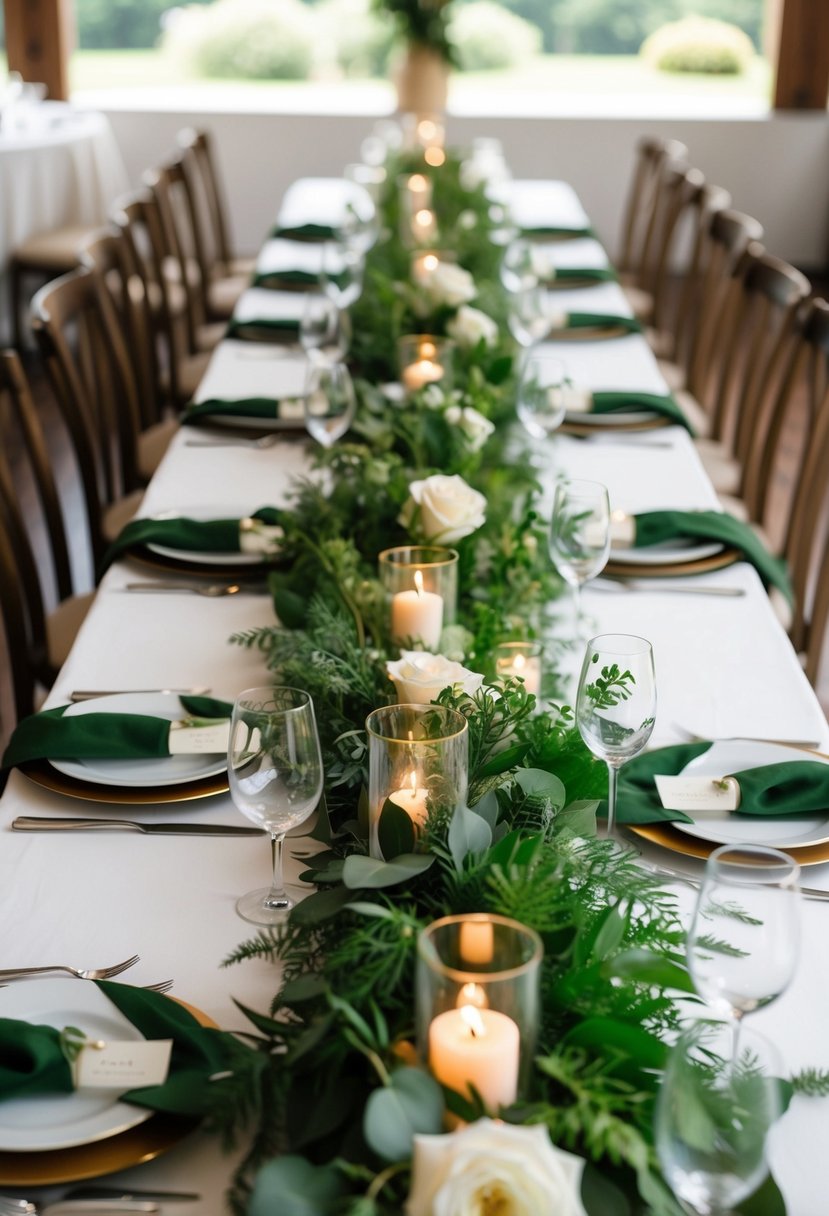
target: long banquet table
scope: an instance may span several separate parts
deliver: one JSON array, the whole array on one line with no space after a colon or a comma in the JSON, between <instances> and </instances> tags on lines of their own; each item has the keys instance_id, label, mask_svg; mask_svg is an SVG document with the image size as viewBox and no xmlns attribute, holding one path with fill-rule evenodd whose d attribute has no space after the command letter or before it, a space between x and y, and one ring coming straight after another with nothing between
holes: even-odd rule
<instances>
[{"instance_id":1,"label":"long banquet table","mask_svg":"<svg viewBox=\"0 0 829 1216\"><path fill-rule=\"evenodd\" d=\"M79 803L45 792L14 771L2 801L3 846L0 850L0 910L4 967L66 961L95 966L138 953L142 961L125 977L139 984L174 978L175 993L231 1030L245 1025L231 998L265 1011L278 983L273 968L260 960L220 971L225 955L254 932L234 912L235 897L268 878L269 850L263 840L170 837L158 839L121 834L37 835L11 833L11 819L18 814L107 814L109 807ZM829 749L829 727L753 568L741 564L697 578L695 585L737 587L745 593L732 599L665 593L655 581L635 593L587 590L583 601L598 630L638 633L653 641L660 702L654 742L677 741L679 726L709 737L740 735L812 739ZM130 594L124 584L157 577L157 572L123 561L110 569L48 703L56 706L77 688L172 688L209 685L215 695L229 697L267 679L259 653L228 643L231 634L273 621L269 598L253 594L211 600L193 595ZM688 434L676 426L651 432L583 440L561 436L541 452L544 482L551 492L556 471L602 481L609 486L612 505L632 510L664 507L711 508L717 501ZM292 480L307 464L307 448L293 437L268 449L191 447L193 428L180 429L145 496L141 514L209 507L222 516L282 502ZM803 902L803 953L796 980L783 998L751 1020L776 1041L790 1067L829 1067L827 906ZM774 1134L773 1167L792 1216L826 1216L823 1151L829 1136L829 1100L797 1099ZM220 1213L235 1157L223 1155L209 1135L196 1131L162 1158L116 1175L126 1185L200 1190L202 1200L187 1207L194 1216ZM660 390L661 378L643 337L635 334L609 343L556 343L574 379L595 388L629 385ZM164 807L163 816L220 823L242 821L227 795L200 802ZM561 308L625 308L614 284L555 294ZM809 869L807 883L829 889L829 864ZM561 601L561 637L570 629L570 604ZM574 195L557 185L564 210L578 207ZM149 819L160 812L130 808L130 818ZM581 656L572 650L563 663L573 671ZM686 907L692 895L678 886L678 897ZM663 864L682 865L674 855L662 854Z\"/></svg>"}]
</instances>

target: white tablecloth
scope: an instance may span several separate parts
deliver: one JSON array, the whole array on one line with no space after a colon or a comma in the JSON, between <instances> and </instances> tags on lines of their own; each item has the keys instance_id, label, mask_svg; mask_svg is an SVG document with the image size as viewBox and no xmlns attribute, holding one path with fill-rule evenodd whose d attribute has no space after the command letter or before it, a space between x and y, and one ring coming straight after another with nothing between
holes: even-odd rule
<instances>
[{"instance_id":1,"label":"white tablecloth","mask_svg":"<svg viewBox=\"0 0 829 1216\"><path fill-rule=\"evenodd\" d=\"M269 850L264 840L11 834L9 825L15 814L88 814L90 806L45 793L14 772L0 806L0 922L3 926L3 967L69 961L96 966L139 953L142 961L128 975L139 984L174 977L176 993L231 1029L244 1025L231 997L264 1011L278 986L273 967L258 961L220 972L220 960L252 931L234 912L235 897L269 878ZM585 605L601 630L641 633L654 643L659 693L656 741L677 739L674 722L704 734L792 735L829 744L827 723L753 570L743 564L698 579L696 583L740 587L746 594L734 600L664 594L658 587L639 593L586 591ZM248 595L226 599L128 594L125 582L157 575L136 565L119 564L110 571L49 701L57 705L72 689L210 686L215 694L228 697L266 678L260 655L230 644L229 635L273 620L268 598ZM585 442L559 437L540 457L547 486L552 487L555 468L606 482L614 504L629 508L714 506L713 493L686 432L672 427L647 436ZM204 437L194 428L184 428L175 439L146 494L144 513L212 504L219 514L283 501L293 475L303 472L302 448L294 441L266 450L187 447L187 440ZM794 984L774 1006L752 1017L752 1023L775 1039L790 1066L829 1067L827 934L829 906L803 903L804 953ZM798 1099L775 1133L774 1167L793 1216L826 1216L823 1152L829 1136L829 1101ZM218 1216L233 1163L201 1132L182 1142L167 1156L117 1176L132 1185L200 1190L204 1198L187 1209L194 1216ZM623 373L639 388L658 383L653 360L641 338L599 343L573 343L564 355L587 383L617 388ZM228 796L191 807L137 811L130 817L240 822ZM808 870L807 883L829 889L829 864ZM562 637L569 631L569 604L561 602ZM581 655L574 649L564 663L577 664Z\"/></svg>"}]
</instances>

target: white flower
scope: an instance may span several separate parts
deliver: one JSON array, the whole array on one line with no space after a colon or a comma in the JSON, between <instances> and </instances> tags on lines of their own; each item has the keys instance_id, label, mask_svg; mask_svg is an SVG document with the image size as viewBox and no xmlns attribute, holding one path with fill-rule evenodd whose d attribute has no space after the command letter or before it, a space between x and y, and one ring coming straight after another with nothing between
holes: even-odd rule
<instances>
[{"instance_id":1,"label":"white flower","mask_svg":"<svg viewBox=\"0 0 829 1216\"><path fill-rule=\"evenodd\" d=\"M409 487L410 497L400 514L399 521L405 527L409 527L418 507L420 510L420 534L426 539L439 543L451 544L471 534L484 524L487 503L485 497L471 487L458 475L437 474L420 481L412 482Z\"/></svg>"},{"instance_id":2,"label":"white flower","mask_svg":"<svg viewBox=\"0 0 829 1216\"><path fill-rule=\"evenodd\" d=\"M460 307L456 315L447 325L447 332L460 346L469 348L477 346L478 342L483 339L487 347L493 347L498 341L498 327L495 321L481 310L465 305Z\"/></svg>"},{"instance_id":3,"label":"white flower","mask_svg":"<svg viewBox=\"0 0 829 1216\"><path fill-rule=\"evenodd\" d=\"M422 288L433 306L444 306L456 308L474 298L477 291L474 280L469 272L452 262L439 261L435 268L424 273L422 280Z\"/></svg>"},{"instance_id":4,"label":"white flower","mask_svg":"<svg viewBox=\"0 0 829 1216\"><path fill-rule=\"evenodd\" d=\"M427 385L421 392L421 401L424 406L431 410L441 409L444 405L446 400L446 393L440 384L434 382Z\"/></svg>"},{"instance_id":5,"label":"white flower","mask_svg":"<svg viewBox=\"0 0 829 1216\"><path fill-rule=\"evenodd\" d=\"M452 425L458 427L466 439L469 447L473 451L477 451L482 448L495 429L493 423L473 407L467 407L463 408L457 405L452 405L445 411L445 418Z\"/></svg>"},{"instance_id":6,"label":"white flower","mask_svg":"<svg viewBox=\"0 0 829 1216\"><path fill-rule=\"evenodd\" d=\"M395 685L400 703L412 703L427 704L435 700L444 688L460 685L463 691L471 696L480 688L483 676L465 668L458 662L451 661L443 656L427 652L402 650L400 660L386 663L388 673Z\"/></svg>"},{"instance_id":7,"label":"white flower","mask_svg":"<svg viewBox=\"0 0 829 1216\"><path fill-rule=\"evenodd\" d=\"M470 209L465 209L460 214L458 218L458 223L461 228L465 230L470 230L476 227L478 222L478 218L475 212Z\"/></svg>"},{"instance_id":8,"label":"white flower","mask_svg":"<svg viewBox=\"0 0 829 1216\"><path fill-rule=\"evenodd\" d=\"M406 1208L406 1216L484 1216L497 1211L500 1216L587 1216L579 1194L584 1160L552 1145L543 1126L515 1126L484 1119L450 1135L436 1136L415 1135L411 1190Z\"/></svg>"}]
</instances>

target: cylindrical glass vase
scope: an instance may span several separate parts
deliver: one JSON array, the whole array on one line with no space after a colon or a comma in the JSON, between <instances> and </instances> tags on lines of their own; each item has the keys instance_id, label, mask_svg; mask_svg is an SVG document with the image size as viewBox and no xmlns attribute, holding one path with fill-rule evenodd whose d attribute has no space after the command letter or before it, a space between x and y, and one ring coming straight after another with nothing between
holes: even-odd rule
<instances>
[{"instance_id":1,"label":"cylindrical glass vase","mask_svg":"<svg viewBox=\"0 0 829 1216\"><path fill-rule=\"evenodd\" d=\"M431 334L409 334L398 339L398 362L400 379L407 392L414 393L430 384L437 383L446 391L451 387L454 344L450 339L441 338Z\"/></svg>"},{"instance_id":2,"label":"cylindrical glass vase","mask_svg":"<svg viewBox=\"0 0 829 1216\"><path fill-rule=\"evenodd\" d=\"M539 934L519 922L488 913L451 916L435 921L419 935L416 989L416 1030L419 1056L439 1082L470 1100L476 1091L490 1114L497 1115L498 1111L526 1095L538 1031L540 965L544 952Z\"/></svg>"},{"instance_id":3,"label":"cylindrical glass vase","mask_svg":"<svg viewBox=\"0 0 829 1216\"><path fill-rule=\"evenodd\" d=\"M370 852L373 857L383 858L381 816L389 803L404 811L412 822L415 840L431 814L441 810L451 812L466 799L468 775L468 730L466 718L457 711L438 705L399 704L373 710L365 722L369 741L369 804Z\"/></svg>"},{"instance_id":4,"label":"cylindrical glass vase","mask_svg":"<svg viewBox=\"0 0 829 1216\"><path fill-rule=\"evenodd\" d=\"M380 579L388 599L391 640L397 644L414 643L431 652L437 652L443 628L454 622L456 613L458 551L445 546L402 546L381 551L378 559Z\"/></svg>"},{"instance_id":5,"label":"cylindrical glass vase","mask_svg":"<svg viewBox=\"0 0 829 1216\"><path fill-rule=\"evenodd\" d=\"M541 664L542 646L539 641L511 641L498 644L494 651L495 673L498 678L505 679L512 677L522 679L527 692L539 697L541 689L542 668Z\"/></svg>"}]
</instances>

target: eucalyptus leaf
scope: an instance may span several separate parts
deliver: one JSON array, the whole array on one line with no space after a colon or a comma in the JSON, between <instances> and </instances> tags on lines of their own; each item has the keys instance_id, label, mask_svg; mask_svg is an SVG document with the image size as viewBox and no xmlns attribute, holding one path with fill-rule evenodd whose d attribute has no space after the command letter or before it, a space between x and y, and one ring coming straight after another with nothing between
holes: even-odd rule
<instances>
[{"instance_id":1,"label":"eucalyptus leaf","mask_svg":"<svg viewBox=\"0 0 829 1216\"><path fill-rule=\"evenodd\" d=\"M617 955L602 966L602 973L607 979L618 978L658 986L666 989L692 993L696 990L686 968L643 948L632 948Z\"/></svg>"},{"instance_id":2,"label":"eucalyptus leaf","mask_svg":"<svg viewBox=\"0 0 829 1216\"><path fill-rule=\"evenodd\" d=\"M491 829L495 829L499 813L499 804L497 795L495 790L489 790L472 808L476 814L486 821Z\"/></svg>"},{"instance_id":3,"label":"eucalyptus leaf","mask_svg":"<svg viewBox=\"0 0 829 1216\"><path fill-rule=\"evenodd\" d=\"M378 841L383 857L387 860L392 860L402 854L410 853L414 850L416 836L414 824L409 814L392 800L387 798L382 808L378 822Z\"/></svg>"},{"instance_id":4,"label":"eucalyptus leaf","mask_svg":"<svg viewBox=\"0 0 829 1216\"><path fill-rule=\"evenodd\" d=\"M276 614L281 624L287 629L299 629L303 627L307 618L307 601L295 592L283 586L273 590L273 601Z\"/></svg>"},{"instance_id":5,"label":"eucalyptus leaf","mask_svg":"<svg viewBox=\"0 0 829 1216\"><path fill-rule=\"evenodd\" d=\"M382 1159L392 1162L407 1160L411 1155L414 1134L439 1134L442 1130L444 1104L441 1088L429 1074L419 1069L401 1068L392 1073L390 1085L372 1092L365 1107L363 1129L367 1143Z\"/></svg>"},{"instance_id":6,"label":"eucalyptus leaf","mask_svg":"<svg viewBox=\"0 0 829 1216\"><path fill-rule=\"evenodd\" d=\"M316 1166L299 1156L284 1156L265 1163L256 1178L248 1207L248 1216L272 1216L275 1211L281 1216L331 1216L345 1191L344 1180L333 1166Z\"/></svg>"},{"instance_id":7,"label":"eucalyptus leaf","mask_svg":"<svg viewBox=\"0 0 829 1216\"><path fill-rule=\"evenodd\" d=\"M521 764L529 749L529 744L522 743L513 745L497 753L488 760L479 770L479 777L485 777L494 776L508 772L516 768Z\"/></svg>"},{"instance_id":8,"label":"eucalyptus leaf","mask_svg":"<svg viewBox=\"0 0 829 1216\"><path fill-rule=\"evenodd\" d=\"M556 818L556 826L560 829L565 829L580 837L591 837L596 835L596 813L600 804L599 800L578 800L570 803L559 812Z\"/></svg>"},{"instance_id":9,"label":"eucalyptus leaf","mask_svg":"<svg viewBox=\"0 0 829 1216\"><path fill-rule=\"evenodd\" d=\"M350 898L349 890L344 886L338 886L324 889L311 895L297 903L291 910L289 914L289 919L292 924L305 926L319 924L329 919L341 911Z\"/></svg>"},{"instance_id":10,"label":"eucalyptus leaf","mask_svg":"<svg viewBox=\"0 0 829 1216\"><path fill-rule=\"evenodd\" d=\"M423 873L435 862L434 854L404 854L389 862L357 854L353 854L346 858L343 875L345 886L348 890L371 889L380 889L409 881Z\"/></svg>"},{"instance_id":11,"label":"eucalyptus leaf","mask_svg":"<svg viewBox=\"0 0 829 1216\"><path fill-rule=\"evenodd\" d=\"M389 908L383 905L377 904L367 901L353 901L345 905L347 909L360 915L382 919L392 919L394 915L393 911Z\"/></svg>"},{"instance_id":12,"label":"eucalyptus leaf","mask_svg":"<svg viewBox=\"0 0 829 1216\"><path fill-rule=\"evenodd\" d=\"M560 809L564 806L566 799L565 787L559 778L553 774L540 769L520 769L515 775L515 780L526 796L544 797L548 799L555 809Z\"/></svg>"},{"instance_id":13,"label":"eucalyptus leaf","mask_svg":"<svg viewBox=\"0 0 829 1216\"><path fill-rule=\"evenodd\" d=\"M463 804L459 804L454 812L448 828L447 841L456 869L461 872L466 856L478 856L488 849L492 840L492 831L487 821Z\"/></svg>"}]
</instances>

